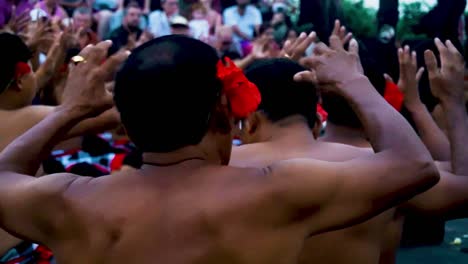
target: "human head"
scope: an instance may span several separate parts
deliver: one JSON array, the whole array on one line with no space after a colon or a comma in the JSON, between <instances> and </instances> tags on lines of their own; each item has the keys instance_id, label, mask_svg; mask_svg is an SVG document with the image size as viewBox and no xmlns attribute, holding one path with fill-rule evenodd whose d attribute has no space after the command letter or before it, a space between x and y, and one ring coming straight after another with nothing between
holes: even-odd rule
<instances>
[{"instance_id":1,"label":"human head","mask_svg":"<svg viewBox=\"0 0 468 264\"><path fill-rule=\"evenodd\" d=\"M161 0L161 3L163 11L165 12L167 16L172 16L178 13L179 11L179 0Z\"/></svg>"},{"instance_id":2,"label":"human head","mask_svg":"<svg viewBox=\"0 0 468 264\"><path fill-rule=\"evenodd\" d=\"M2 61L0 64L0 107L5 108L20 108L31 104L36 92L36 81L33 71L26 72L25 68L32 56L30 51L23 41L18 36L7 33L0 33L0 49ZM6 102L9 105L5 105Z\"/></svg>"},{"instance_id":3,"label":"human head","mask_svg":"<svg viewBox=\"0 0 468 264\"><path fill-rule=\"evenodd\" d=\"M321 98L322 96L323 107L328 114L328 122L338 125L353 128L362 128L361 122L351 107L344 98L337 96L334 94L321 93ZM365 75L367 76L372 84L379 93L383 96L385 91L386 83L383 72L379 69L378 65L372 58L366 57L361 57L362 66L363 66Z\"/></svg>"},{"instance_id":4,"label":"human head","mask_svg":"<svg viewBox=\"0 0 468 264\"><path fill-rule=\"evenodd\" d=\"M189 25L188 21L185 17L177 15L177 16L172 17L171 21L170 19L171 29L171 33L174 35L178 35L191 36L190 28Z\"/></svg>"},{"instance_id":5,"label":"human head","mask_svg":"<svg viewBox=\"0 0 468 264\"><path fill-rule=\"evenodd\" d=\"M259 29L259 33L260 37L263 37L269 39L271 41L275 40L274 39L274 30L271 24L265 23L266 24L262 24Z\"/></svg>"},{"instance_id":6,"label":"human head","mask_svg":"<svg viewBox=\"0 0 468 264\"><path fill-rule=\"evenodd\" d=\"M172 35L151 40L134 50L122 68L117 74L114 92L116 105L121 115L121 119L131 139L142 152L165 153L172 152L190 146L197 146L203 148L208 152L216 152L223 164L227 164L230 157L232 138L231 131L234 124L224 96L220 96L223 87L217 76L217 64L219 60L217 53L212 47L200 41L183 36ZM151 116L151 118L142 118L146 116Z\"/></svg>"},{"instance_id":7,"label":"human head","mask_svg":"<svg viewBox=\"0 0 468 264\"><path fill-rule=\"evenodd\" d=\"M237 5L242 8L245 8L249 3L250 5L250 0L237 0Z\"/></svg>"},{"instance_id":8,"label":"human head","mask_svg":"<svg viewBox=\"0 0 468 264\"><path fill-rule=\"evenodd\" d=\"M212 0L202 0L198 1L202 4L203 4L204 7L208 9L208 10L212 8Z\"/></svg>"},{"instance_id":9,"label":"human head","mask_svg":"<svg viewBox=\"0 0 468 264\"><path fill-rule=\"evenodd\" d=\"M192 7L192 15L191 13L192 19L202 19L206 18L207 12L207 10L203 4L199 3L195 3Z\"/></svg>"},{"instance_id":10,"label":"human head","mask_svg":"<svg viewBox=\"0 0 468 264\"><path fill-rule=\"evenodd\" d=\"M46 5L49 6L53 6L58 4L58 1L56 0L44 0Z\"/></svg>"},{"instance_id":11,"label":"human head","mask_svg":"<svg viewBox=\"0 0 468 264\"><path fill-rule=\"evenodd\" d=\"M233 44L233 31L231 27L223 26L217 28L216 37L216 43L217 41L216 47L219 52L222 53L229 51L232 48Z\"/></svg>"},{"instance_id":12,"label":"human head","mask_svg":"<svg viewBox=\"0 0 468 264\"><path fill-rule=\"evenodd\" d=\"M126 6L124 20L124 24L126 27L133 28L138 27L140 23L140 18L142 14L142 10L138 3L136 2L131 2Z\"/></svg>"},{"instance_id":13,"label":"human head","mask_svg":"<svg viewBox=\"0 0 468 264\"><path fill-rule=\"evenodd\" d=\"M90 8L84 7L80 7L76 9L75 10L73 14L73 24L76 29L82 28L86 30L90 29L92 25L92 11Z\"/></svg>"},{"instance_id":14,"label":"human head","mask_svg":"<svg viewBox=\"0 0 468 264\"><path fill-rule=\"evenodd\" d=\"M317 109L318 95L315 86L308 83L298 82L294 81L294 74L307 70L297 63L287 59L268 59L257 61L247 68L246 73L247 78L252 82L257 85L262 97L262 101L258 108L258 111L250 116L248 120L248 125L245 125L242 140L244 143L257 142L257 138L262 137L262 135L258 135L259 127L266 123L275 123L290 117L298 116L303 118L307 124L311 129L317 128L318 122L316 111Z\"/></svg>"}]
</instances>

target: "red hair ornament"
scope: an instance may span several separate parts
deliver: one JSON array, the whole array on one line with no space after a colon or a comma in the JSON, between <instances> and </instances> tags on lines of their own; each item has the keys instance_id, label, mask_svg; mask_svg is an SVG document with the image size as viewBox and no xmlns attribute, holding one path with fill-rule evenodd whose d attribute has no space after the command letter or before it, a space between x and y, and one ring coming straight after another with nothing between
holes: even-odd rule
<instances>
[{"instance_id":1,"label":"red hair ornament","mask_svg":"<svg viewBox=\"0 0 468 264\"><path fill-rule=\"evenodd\" d=\"M237 119L245 119L252 113L256 111L261 101L261 96L257 86L248 80L241 69L236 66L229 58L219 61L217 65L217 75L223 85L223 92L226 96L229 102L233 116Z\"/></svg>"}]
</instances>

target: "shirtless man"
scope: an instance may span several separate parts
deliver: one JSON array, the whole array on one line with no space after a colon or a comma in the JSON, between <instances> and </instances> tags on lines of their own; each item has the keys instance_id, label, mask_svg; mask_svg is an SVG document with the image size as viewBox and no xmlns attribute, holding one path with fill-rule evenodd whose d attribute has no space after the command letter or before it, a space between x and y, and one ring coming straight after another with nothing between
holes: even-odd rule
<instances>
[{"instance_id":1,"label":"shirtless man","mask_svg":"<svg viewBox=\"0 0 468 264\"><path fill-rule=\"evenodd\" d=\"M441 172L441 180L435 187L411 200L376 217L362 224L349 228L312 237L306 241L299 263L351 263L387 263L395 263L396 253L400 242L404 216L407 212L420 213L440 217L447 220L467 217L468 197L466 190L468 189L468 178L460 175L468 175L467 164L466 136L468 129L462 125L455 126L455 124L466 124L467 118L462 100L463 86L463 73L464 65L462 57L451 43L447 41L446 46L437 39L436 44L441 54L442 64L442 70L438 69L436 59L432 52L426 51L426 62L431 80L431 87L435 96L439 98L446 111L451 127L450 136L453 170ZM443 135L436 126L425 108L421 107L417 90L417 81L418 77L415 54L410 54L409 47L399 51L401 74L400 85L405 86L405 105L410 109L422 139L430 150L433 156L444 156L439 152L445 152L444 148ZM347 143L353 146L365 147L369 143L359 130L347 127L326 138L332 142ZM347 245L339 249L341 254L336 254L336 244ZM458 157L455 161L452 157Z\"/></svg>"},{"instance_id":2,"label":"shirtless man","mask_svg":"<svg viewBox=\"0 0 468 264\"><path fill-rule=\"evenodd\" d=\"M52 249L60 263L295 263L305 237L363 221L433 186L439 177L430 155L407 123L375 94L367 79L355 70L358 62L356 53L337 49L320 58L319 76L330 83L330 87L350 100L364 123L377 153L347 162L324 162L311 159L300 159L277 162L261 168L236 168L227 166L230 158L233 127L236 119L244 117L234 108L240 97L251 101L250 94L242 94L245 88L255 93L251 84L230 65L222 65L215 50L202 42L181 36L169 36L153 40L136 49L117 75L114 99L130 138L144 152L142 169L95 179L68 174L49 175L39 178L32 177L42 158L78 122L100 113L112 106L104 87L104 81L126 57L122 52L100 65L110 45L107 41L84 49L81 54L87 63L80 63L72 70L65 90L67 101L37 125L18 138L0 154L0 225L11 232L28 239L41 242ZM222 72L232 72L234 76L224 76L221 80L216 76ZM141 116L152 113L156 125ZM229 77L234 77L240 82L230 82ZM390 133L379 133L382 127Z\"/></svg>"},{"instance_id":3,"label":"shirtless man","mask_svg":"<svg viewBox=\"0 0 468 264\"><path fill-rule=\"evenodd\" d=\"M43 87L47 81L50 72L41 68L37 71L37 75L31 71L29 62L31 55L29 50L19 37L8 33L0 33L0 49L2 60L0 74L0 121L0 151L2 150L17 137L41 121L47 116L55 111L55 107L40 105L31 105L34 96L37 94L38 88ZM101 132L114 127L118 124L120 120L118 114L115 110L111 110L98 117L82 122L69 131L63 139L71 138L89 133ZM21 240L9 235L0 228L0 256L4 255L11 248L20 243ZM54 55L59 47L54 47L49 55ZM48 68L55 68L49 66L50 60L43 66ZM55 55L48 58L54 59Z\"/></svg>"}]
</instances>

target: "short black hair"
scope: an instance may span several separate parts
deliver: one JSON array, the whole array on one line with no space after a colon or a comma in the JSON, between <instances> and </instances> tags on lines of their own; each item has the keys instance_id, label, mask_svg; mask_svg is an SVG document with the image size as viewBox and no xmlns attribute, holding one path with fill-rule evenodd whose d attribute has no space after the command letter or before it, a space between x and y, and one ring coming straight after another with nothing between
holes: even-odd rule
<instances>
[{"instance_id":1,"label":"short black hair","mask_svg":"<svg viewBox=\"0 0 468 264\"><path fill-rule=\"evenodd\" d=\"M315 86L309 83L299 82L294 81L294 75L307 69L297 63L287 59L266 59L257 61L247 68L246 73L247 78L258 87L262 97L262 101L258 109L264 112L271 121L275 122L294 115L300 115L306 118L309 126L313 128L316 121L316 114L318 98L317 90Z\"/></svg>"},{"instance_id":2,"label":"short black hair","mask_svg":"<svg viewBox=\"0 0 468 264\"><path fill-rule=\"evenodd\" d=\"M328 114L328 120L333 123L338 125L355 128L361 128L362 126L360 121L354 111L348 103L343 97L338 96L334 94L323 93L321 96L322 98L323 107ZM383 71L379 69L379 66L376 61L369 57L362 57L361 55L361 60L365 75L367 76L374 87L383 97L386 85L386 82Z\"/></svg>"},{"instance_id":3,"label":"short black hair","mask_svg":"<svg viewBox=\"0 0 468 264\"><path fill-rule=\"evenodd\" d=\"M208 130L210 116L219 98L222 87L221 81L217 77L217 64L219 60L216 50L203 42L184 36L171 35L152 40L134 50L122 68L117 74L116 78L114 99L124 125L130 138L142 152L167 153L186 146L199 144Z\"/></svg>"},{"instance_id":4,"label":"short black hair","mask_svg":"<svg viewBox=\"0 0 468 264\"><path fill-rule=\"evenodd\" d=\"M13 80L17 62L23 62L27 63L31 58L32 56L31 52L25 43L16 35L8 33L0 33L0 50L2 62L0 64L0 95L6 89L9 83Z\"/></svg>"}]
</instances>

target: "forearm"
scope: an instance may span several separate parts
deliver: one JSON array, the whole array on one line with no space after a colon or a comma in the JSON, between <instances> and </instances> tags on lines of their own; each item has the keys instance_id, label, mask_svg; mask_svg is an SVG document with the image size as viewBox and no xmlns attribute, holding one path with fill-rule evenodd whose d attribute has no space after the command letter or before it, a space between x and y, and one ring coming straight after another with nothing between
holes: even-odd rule
<instances>
[{"instance_id":1,"label":"forearm","mask_svg":"<svg viewBox=\"0 0 468 264\"><path fill-rule=\"evenodd\" d=\"M48 54L47 53L47 58L45 62L39 68L36 74L37 87L39 93L47 84L53 76L57 71L60 64L64 63L66 55L64 49L59 45L57 44L52 46Z\"/></svg>"},{"instance_id":2,"label":"forearm","mask_svg":"<svg viewBox=\"0 0 468 264\"><path fill-rule=\"evenodd\" d=\"M420 137L423 142L428 149L432 156L434 160L441 161L450 161L450 143L445 135L437 125L430 114L425 105L420 102L412 105L407 105L406 107L410 113L413 120L415 124Z\"/></svg>"},{"instance_id":3,"label":"forearm","mask_svg":"<svg viewBox=\"0 0 468 264\"><path fill-rule=\"evenodd\" d=\"M42 162L50 153L54 146L59 142L64 139L65 134L74 126L85 118L86 114L83 110L73 109L62 107L58 107L55 111L49 115L42 121L30 129L7 146L0 155L0 171L5 171L34 176Z\"/></svg>"},{"instance_id":4,"label":"forearm","mask_svg":"<svg viewBox=\"0 0 468 264\"><path fill-rule=\"evenodd\" d=\"M452 166L454 174L459 175L464 175L468 176L468 137L467 139L468 131L468 118L465 107L461 98L459 101L453 100L441 100L441 105L444 110L446 118L448 134L450 142L451 150L451 156Z\"/></svg>"},{"instance_id":5,"label":"forearm","mask_svg":"<svg viewBox=\"0 0 468 264\"><path fill-rule=\"evenodd\" d=\"M249 66L255 61L254 57L252 55L248 55L248 56L240 60L236 60L235 63L237 67L244 70Z\"/></svg>"},{"instance_id":6,"label":"forearm","mask_svg":"<svg viewBox=\"0 0 468 264\"><path fill-rule=\"evenodd\" d=\"M367 78L363 76L348 83L344 84L346 88L343 95L348 101L360 120L373 148L376 153L388 150L398 153L398 157L403 159L408 158L413 161L416 159L425 162L431 162L432 158L412 128L397 111L386 102L383 98L375 89Z\"/></svg>"}]
</instances>

